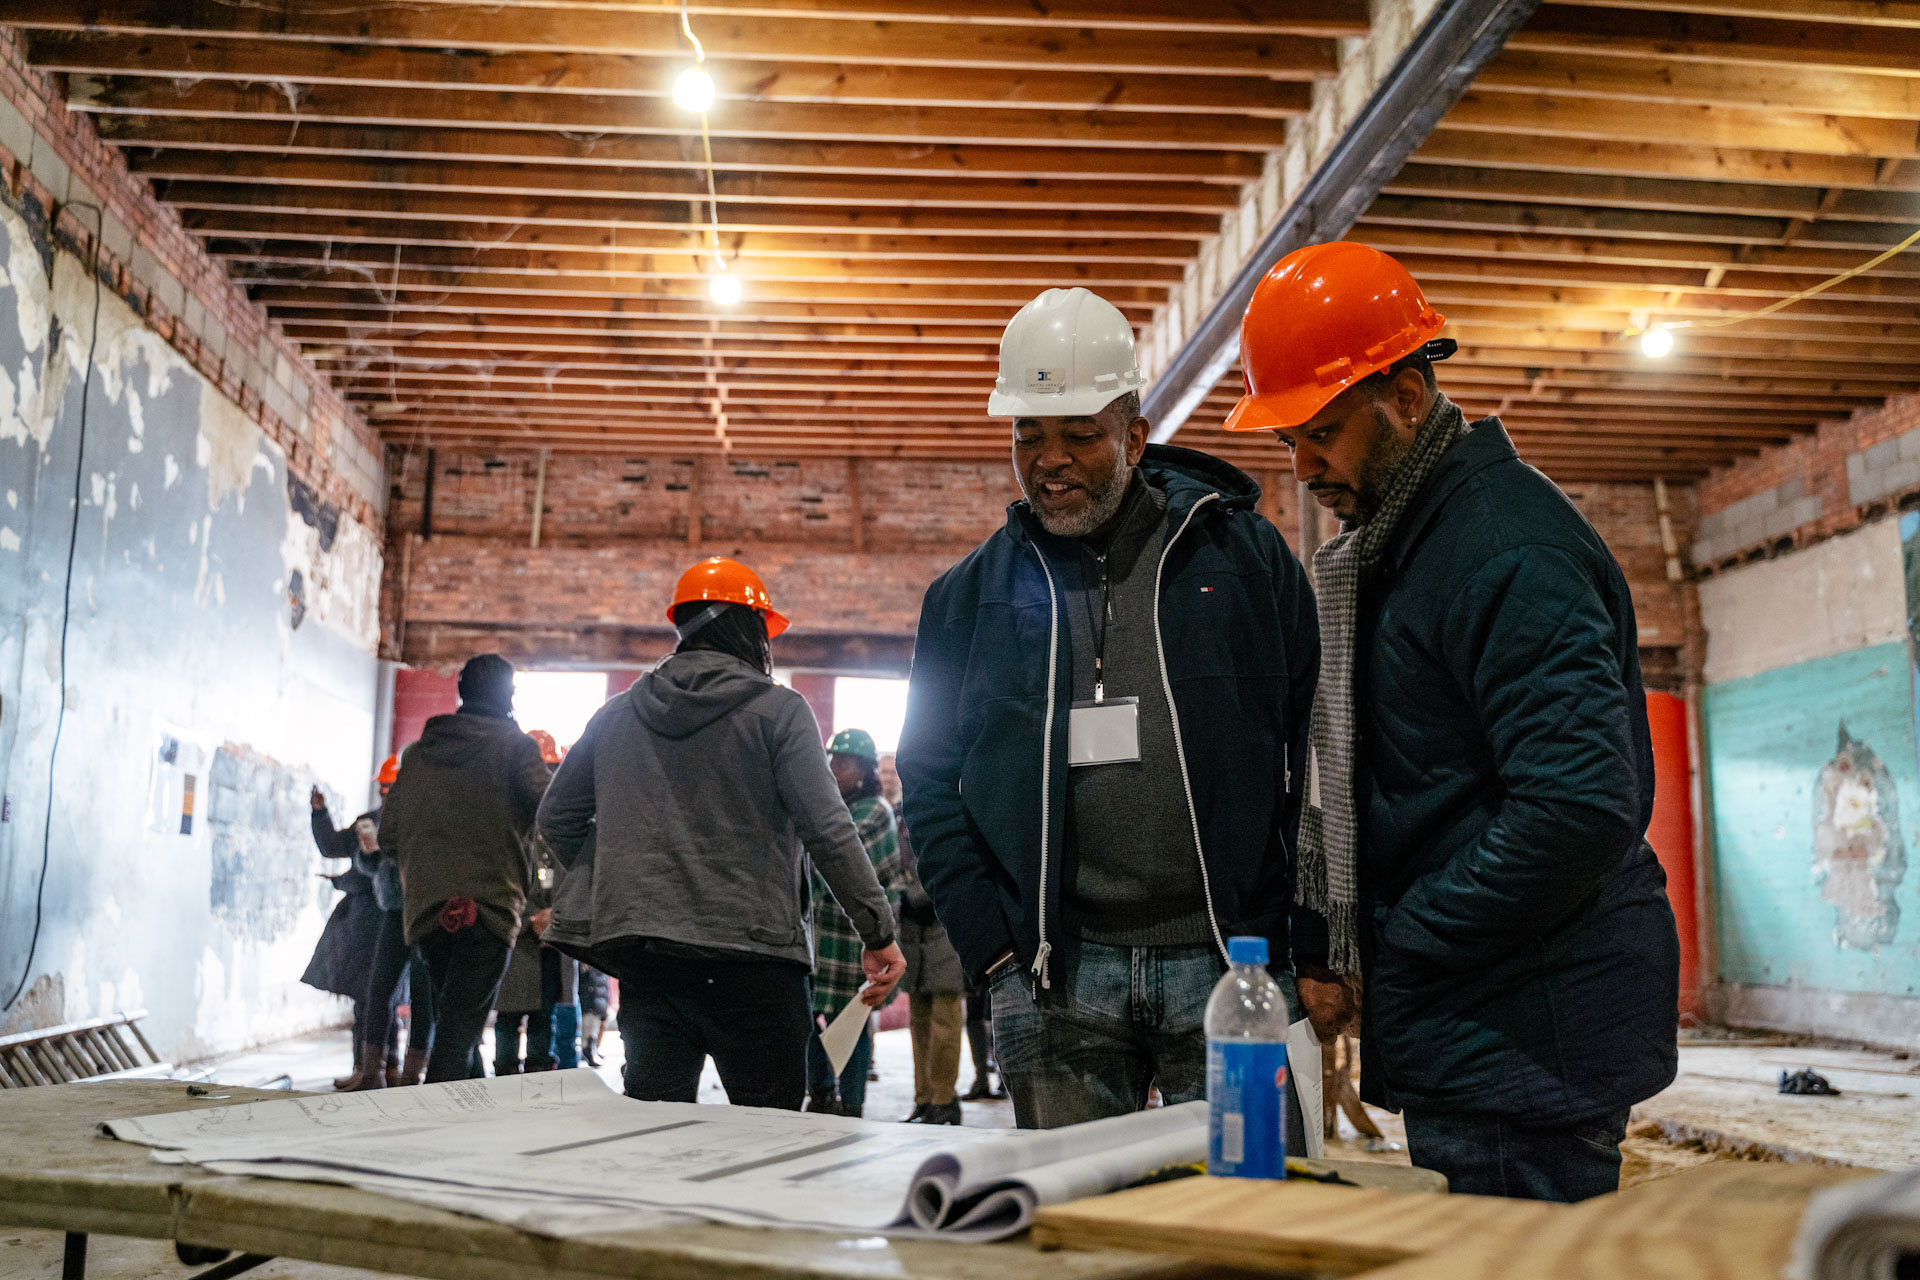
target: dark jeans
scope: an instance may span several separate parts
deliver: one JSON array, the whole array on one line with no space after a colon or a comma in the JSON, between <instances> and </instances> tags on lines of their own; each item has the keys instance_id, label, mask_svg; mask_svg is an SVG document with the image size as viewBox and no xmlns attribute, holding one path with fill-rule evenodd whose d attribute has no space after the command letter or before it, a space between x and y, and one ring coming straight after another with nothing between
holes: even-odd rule
<instances>
[{"instance_id":1,"label":"dark jeans","mask_svg":"<svg viewBox=\"0 0 1920 1280\"><path fill-rule=\"evenodd\" d=\"M353 1041L357 1053L364 1046L384 1045L386 1055L391 1059L398 1051L397 1021L393 1013L394 1001L391 994L386 1004L372 1005L368 996L352 1001L353 1017ZM376 1008L384 1010L383 1017L369 1017L369 1010Z\"/></svg>"},{"instance_id":2,"label":"dark jeans","mask_svg":"<svg viewBox=\"0 0 1920 1280\"><path fill-rule=\"evenodd\" d=\"M506 969L510 948L506 942L478 924L450 933L436 927L417 945L430 970L434 1013L433 1042L424 1079L428 1084L470 1078L479 1062L478 1047Z\"/></svg>"},{"instance_id":3,"label":"dark jeans","mask_svg":"<svg viewBox=\"0 0 1920 1280\"><path fill-rule=\"evenodd\" d=\"M856 1044L837 1082L839 1101L853 1113L863 1110L873 1049L872 1029L870 1021ZM810 1093L834 1093L836 1083L832 1072L830 1060L817 1030L807 1040L807 1086Z\"/></svg>"},{"instance_id":4,"label":"dark jeans","mask_svg":"<svg viewBox=\"0 0 1920 1280\"><path fill-rule=\"evenodd\" d=\"M625 1094L636 1099L695 1102L704 1059L712 1056L731 1104L799 1110L806 1090L806 1045L813 1030L806 971L793 964L760 958L714 959L673 956L637 951L611 972L621 981L618 1023L626 1048Z\"/></svg>"},{"instance_id":5,"label":"dark jeans","mask_svg":"<svg viewBox=\"0 0 1920 1280\"><path fill-rule=\"evenodd\" d=\"M424 1053L431 1049L433 1028L433 983L426 964L418 950L405 943L403 912L395 911L382 912L382 920L370 973L366 1007L374 1011L361 1029L360 1044L388 1043L389 1054L396 1048L396 1012L402 975L407 977L411 1017L408 1041L408 1051Z\"/></svg>"},{"instance_id":6,"label":"dark jeans","mask_svg":"<svg viewBox=\"0 0 1920 1280\"><path fill-rule=\"evenodd\" d=\"M1205 1008L1225 965L1211 946L1122 947L1079 941L1053 952L1052 990L1042 990L1036 1004L1025 968L1000 976L989 989L995 1059L1014 1102L1016 1122L1020 1128L1053 1128L1138 1111L1145 1106L1150 1086L1157 1086L1166 1106L1206 1099ZM1288 1088L1287 1150L1305 1153L1305 1134L1296 1095ZM1279 980L1293 1019L1300 1017L1292 981L1283 975Z\"/></svg>"},{"instance_id":7,"label":"dark jeans","mask_svg":"<svg viewBox=\"0 0 1920 1280\"><path fill-rule=\"evenodd\" d=\"M1621 1161L1620 1149L1630 1110L1622 1108L1575 1124L1557 1126L1523 1125L1495 1114L1406 1110L1403 1114L1412 1164L1445 1174L1452 1192L1560 1202L1575 1202L1618 1190Z\"/></svg>"},{"instance_id":8,"label":"dark jeans","mask_svg":"<svg viewBox=\"0 0 1920 1280\"><path fill-rule=\"evenodd\" d=\"M542 1071L561 1066L576 1066L577 1062L562 1062L556 1052L559 1021L555 1016L559 1006L562 956L552 948L540 949L541 969L542 1007L533 1011L496 1012L495 1025L495 1075L514 1074L521 1069L521 1028L526 1028L525 1067L526 1071Z\"/></svg>"},{"instance_id":9,"label":"dark jeans","mask_svg":"<svg viewBox=\"0 0 1920 1280\"><path fill-rule=\"evenodd\" d=\"M550 1005L539 1010L497 1014L495 1022L495 1075L517 1074L521 1069L521 1032L524 1024L526 1034L525 1071L545 1071L555 1067L553 1010Z\"/></svg>"}]
</instances>

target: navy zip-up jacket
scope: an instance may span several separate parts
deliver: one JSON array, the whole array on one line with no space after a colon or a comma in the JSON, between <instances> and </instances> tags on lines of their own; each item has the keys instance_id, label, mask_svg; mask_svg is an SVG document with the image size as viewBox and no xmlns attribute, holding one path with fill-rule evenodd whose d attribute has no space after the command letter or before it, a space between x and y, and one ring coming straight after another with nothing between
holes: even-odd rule
<instances>
[{"instance_id":1,"label":"navy zip-up jacket","mask_svg":"<svg viewBox=\"0 0 1920 1280\"><path fill-rule=\"evenodd\" d=\"M1007 524L929 587L923 603L898 766L923 883L973 982L1009 947L1045 983L1047 949L1069 935L1059 914L1067 804L1067 723L1072 697L1071 648L1057 548L1022 501L1010 505ZM1273 525L1254 510L1259 490L1250 477L1218 459L1179 447L1148 445L1140 466L1144 479L1167 494L1167 545L1159 575L1160 644L1216 939L1242 933L1267 937L1276 962L1288 952L1295 836L1303 783L1301 770L1319 659L1317 619L1308 577Z\"/></svg>"},{"instance_id":2,"label":"navy zip-up jacket","mask_svg":"<svg viewBox=\"0 0 1920 1280\"><path fill-rule=\"evenodd\" d=\"M1600 536L1552 482L1521 460L1497 419L1484 419L1445 453L1395 531L1375 572L1362 582L1356 668L1360 739L1361 885L1372 929L1364 930L1362 1097L1397 1108L1494 1112L1525 1123L1570 1124L1647 1098L1673 1080L1676 1066L1678 942L1662 869L1644 838L1653 805L1654 777L1633 606L1623 574Z\"/></svg>"}]
</instances>

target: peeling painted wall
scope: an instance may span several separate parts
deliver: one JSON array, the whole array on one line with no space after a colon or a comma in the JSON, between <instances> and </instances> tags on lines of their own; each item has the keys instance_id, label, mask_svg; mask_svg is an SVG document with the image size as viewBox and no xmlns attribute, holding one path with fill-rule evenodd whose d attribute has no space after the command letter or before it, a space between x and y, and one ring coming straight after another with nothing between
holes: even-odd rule
<instances>
[{"instance_id":1,"label":"peeling painted wall","mask_svg":"<svg viewBox=\"0 0 1920 1280\"><path fill-rule=\"evenodd\" d=\"M0 628L0 998L20 979L32 939L61 675L62 596L71 544L72 580L65 660L65 716L52 786L51 836L29 994L5 1014L0 1031L145 1007L148 1034L163 1055L182 1061L308 1029L340 1017L340 1004L298 983L334 897L307 829L307 787L320 784L343 820L365 806L373 747L379 544L362 525L328 510L289 474L282 452L108 290L99 290L84 263L50 248L44 232L2 203L0 210ZM82 376L87 378L84 458L81 454Z\"/></svg>"},{"instance_id":2,"label":"peeling painted wall","mask_svg":"<svg viewBox=\"0 0 1920 1280\"><path fill-rule=\"evenodd\" d=\"M1920 831L1920 735L1917 731L1911 614L1899 521L1885 520L1794 553L1714 576L1700 586L1701 615L1708 639L1703 714L1713 825L1713 858L1720 980L1729 985L1728 1016L1739 1022L1920 1048L1920 876L1910 872Z\"/></svg>"}]
</instances>

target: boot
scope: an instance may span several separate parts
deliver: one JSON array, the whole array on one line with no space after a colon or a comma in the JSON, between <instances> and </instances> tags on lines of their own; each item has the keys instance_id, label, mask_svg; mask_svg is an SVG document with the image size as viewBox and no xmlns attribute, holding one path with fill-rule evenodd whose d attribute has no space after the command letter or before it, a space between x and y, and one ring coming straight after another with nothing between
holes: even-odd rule
<instances>
[{"instance_id":1,"label":"boot","mask_svg":"<svg viewBox=\"0 0 1920 1280\"><path fill-rule=\"evenodd\" d=\"M816 1113L831 1115L840 1114L840 1108L834 1093L829 1090L809 1092L805 1110Z\"/></svg>"},{"instance_id":2,"label":"boot","mask_svg":"<svg viewBox=\"0 0 1920 1280\"><path fill-rule=\"evenodd\" d=\"M911 1114L903 1120L903 1123L915 1124L922 1123L931 1104L922 1102L916 1104Z\"/></svg>"},{"instance_id":3,"label":"boot","mask_svg":"<svg viewBox=\"0 0 1920 1280\"><path fill-rule=\"evenodd\" d=\"M360 1070L358 1074L360 1078L352 1091L362 1091L386 1088L385 1069L385 1051L383 1046L363 1046Z\"/></svg>"},{"instance_id":4,"label":"boot","mask_svg":"<svg viewBox=\"0 0 1920 1280\"><path fill-rule=\"evenodd\" d=\"M919 1123L930 1125L950 1125L957 1126L963 1124L961 1103L957 1099L944 1104L928 1104Z\"/></svg>"},{"instance_id":5,"label":"boot","mask_svg":"<svg viewBox=\"0 0 1920 1280\"><path fill-rule=\"evenodd\" d=\"M332 1086L335 1091L357 1091L362 1077L361 1069L357 1065L349 1075L332 1079Z\"/></svg>"},{"instance_id":6,"label":"boot","mask_svg":"<svg viewBox=\"0 0 1920 1280\"><path fill-rule=\"evenodd\" d=\"M389 1047L384 1054L384 1079L387 1087L397 1087L401 1082L401 1065L396 1047Z\"/></svg>"},{"instance_id":7,"label":"boot","mask_svg":"<svg viewBox=\"0 0 1920 1280\"><path fill-rule=\"evenodd\" d=\"M403 1086L411 1086L421 1083L426 1067L427 1057L426 1051L409 1048L406 1053L399 1082Z\"/></svg>"},{"instance_id":8,"label":"boot","mask_svg":"<svg viewBox=\"0 0 1920 1280\"><path fill-rule=\"evenodd\" d=\"M977 1069L976 1077L968 1091L960 1096L961 1101L980 1101L995 1097L995 1093L986 1070Z\"/></svg>"}]
</instances>

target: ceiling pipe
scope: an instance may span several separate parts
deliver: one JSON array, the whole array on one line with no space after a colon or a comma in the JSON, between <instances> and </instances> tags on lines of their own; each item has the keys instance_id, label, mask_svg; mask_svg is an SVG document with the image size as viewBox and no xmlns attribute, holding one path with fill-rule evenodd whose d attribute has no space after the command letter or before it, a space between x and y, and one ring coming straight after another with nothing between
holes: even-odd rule
<instances>
[{"instance_id":1,"label":"ceiling pipe","mask_svg":"<svg viewBox=\"0 0 1920 1280\"><path fill-rule=\"evenodd\" d=\"M1170 440L1237 359L1240 322L1258 284L1272 266L1294 249L1344 236L1512 34L1530 16L1540 0L1442 0L1319 167L1312 172L1148 390L1141 413L1153 425L1151 439L1158 444Z\"/></svg>"}]
</instances>

